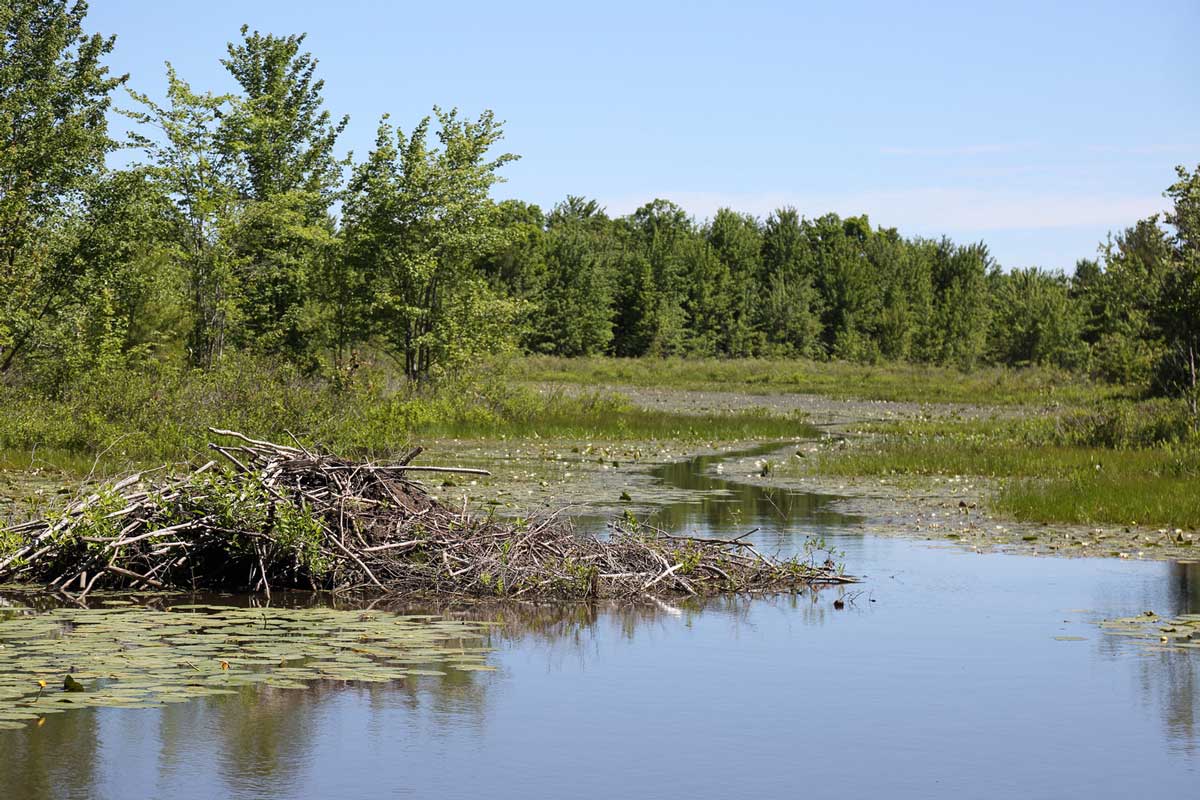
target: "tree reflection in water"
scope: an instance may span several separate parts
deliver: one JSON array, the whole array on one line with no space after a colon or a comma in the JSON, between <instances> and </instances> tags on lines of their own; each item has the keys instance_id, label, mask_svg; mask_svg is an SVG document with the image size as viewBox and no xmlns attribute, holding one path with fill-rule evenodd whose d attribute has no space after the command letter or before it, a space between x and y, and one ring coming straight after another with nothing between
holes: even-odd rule
<instances>
[{"instance_id":1,"label":"tree reflection in water","mask_svg":"<svg viewBox=\"0 0 1200 800\"><path fill-rule=\"evenodd\" d=\"M489 659L502 668L498 673L457 672L379 684L316 682L302 690L247 687L237 693L154 709L85 709L47 716L42 726L0 733L0 798L116 797L133 785L145 796L272 797L319 796L322 781L353 763L378 773L360 776L361 785L428 786L436 763L486 770L498 766L473 752L492 726L511 733L513 691L526 706L539 703L546 691L538 667L557 674L559 703L591 691L589 711L550 707L543 718L559 728L600 723L589 717L610 702L611 685L581 686L628 650L657 671L649 685L662 689L674 669L709 679L705 664L679 663L680 654L759 648L756 668L774 668L782 657L834 660L836 652L854 652L867 685L846 681L837 703L845 714L876 714L864 698L892 688L893 673L937 670L939 658L953 660L963 647L996 647L991 620L1009 613L1006 646L1020 653L1046 646L1028 635L1028 612L1046 613L1045 601L1008 612L1015 602L1002 576L1043 575L1072 596L1096 592L1094 607L1177 614L1200 611L1200 565L988 560L956 551L941 556L916 543L910 549L887 543L886 558L910 558L905 564L887 563L907 570L914 587L918 568L925 583L911 610L888 606L893 615L873 614L867 598L841 612L830 608L838 589L769 598L730 597L621 604L406 602L276 592L271 604L424 613L492 622L487 642L502 652ZM762 526L775 547L802 542L805 534L839 530L847 543L862 539L856 521L829 511L830 497L764 491L714 477L707 459L660 467L660 480L681 490L679 501L659 509L655 518L665 527L717 534ZM1198 745L1200 654L1192 652L1137 653L1138 643L1097 633L1083 650L1054 650L1087 658L1045 662L1085 669L1098 661L1109 662L1089 684L1120 699L1107 717L1135 726L1148 708L1162 723L1163 736L1150 743L1194 755ZM962 691L985 709L1019 703L1000 673L981 685L964 673L962 684L938 685L935 700ZM733 693L767 707L791 701L773 694L783 684L761 676L744 686L714 686L716 696ZM896 646L898 629L917 655L893 666L876 641ZM938 622L950 616L967 619L966 640L946 642ZM262 599L242 596L194 596L186 602L258 605ZM833 733L819 732L815 741L790 728L781 732L817 748ZM8 602L50 608L54 601L15 594ZM694 649L677 649L691 629L704 629ZM571 746L549 733L533 739L546 748ZM995 579L990 595L966 577ZM820 629L789 641L791 626ZM554 753L531 753L531 764L546 765ZM1092 744L1105 741L1104 731L1082 732ZM1109 677L1129 674L1136 685L1120 685ZM543 721L536 707L518 722ZM338 748L376 748L364 757ZM950 738L932 743L953 750L960 743ZM161 606L180 599L149 598L148 604ZM602 733L618 739L629 731L602 729ZM1041 696L1068 707L1072 698ZM826 650L809 648L823 633ZM481 791L492 783L484 776L477 781ZM860 548L854 558L865 561L870 554ZM813 690L798 677L797 689ZM992 742L999 753L1010 743Z\"/></svg>"},{"instance_id":2,"label":"tree reflection in water","mask_svg":"<svg viewBox=\"0 0 1200 800\"><path fill-rule=\"evenodd\" d=\"M401 708L422 719L422 732L435 737L469 721L482 726L488 714L488 691L496 679L494 674L448 670L444 676L420 676L384 684L314 681L305 691L246 685L235 695L216 696L152 709L80 709L45 715L43 724L20 731L0 731L0 784L5 798L97 797L109 783L128 784L132 772L153 796L152 787L177 785L177 771L200 760L213 766L212 785L248 797L266 785L281 797L306 784L318 738L332 736L342 724L370 724L376 710ZM376 609L493 622L486 644L498 648L510 646L541 648L550 660L571 656L585 659L597 644L597 626L620 630L620 639L630 642L667 621L717 615L735 628L745 623L751 603L767 603L802 615L808 624L822 624L829 604L817 604L813 593L756 600L736 597L638 604L440 603L375 603ZM313 594L276 594L276 605L308 605L323 600ZM234 605L256 604L256 597L189 597L196 602L232 601ZM349 706L369 712L349 719L338 710Z\"/></svg>"}]
</instances>

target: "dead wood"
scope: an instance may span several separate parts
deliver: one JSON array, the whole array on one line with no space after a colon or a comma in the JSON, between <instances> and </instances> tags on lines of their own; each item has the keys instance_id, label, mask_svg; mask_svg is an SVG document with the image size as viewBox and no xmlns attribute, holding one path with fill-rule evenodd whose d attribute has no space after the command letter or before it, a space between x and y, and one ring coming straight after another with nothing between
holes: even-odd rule
<instances>
[{"instance_id":1,"label":"dead wood","mask_svg":"<svg viewBox=\"0 0 1200 800\"><path fill-rule=\"evenodd\" d=\"M227 443L210 443L225 468L212 461L184 475L151 481L145 473L130 476L90 494L49 517L0 530L0 582L41 583L76 601L97 588L233 588L270 594L272 587L529 598L625 598L648 594L700 595L794 591L812 585L853 582L830 562L807 558L782 559L763 555L743 538L711 539L671 534L629 519L615 524L606 538L580 536L557 515L521 522L478 515L440 503L409 475L417 471L487 473L476 469L410 465L419 448L390 465L359 463L299 446L277 445L233 431L210 429Z\"/></svg>"}]
</instances>

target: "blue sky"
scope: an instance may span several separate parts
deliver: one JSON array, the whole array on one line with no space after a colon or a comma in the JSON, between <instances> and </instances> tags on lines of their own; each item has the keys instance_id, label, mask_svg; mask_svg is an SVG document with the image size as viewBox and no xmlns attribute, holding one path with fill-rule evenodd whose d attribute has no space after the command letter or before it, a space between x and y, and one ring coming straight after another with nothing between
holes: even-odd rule
<instances>
[{"instance_id":1,"label":"blue sky","mask_svg":"<svg viewBox=\"0 0 1200 800\"><path fill-rule=\"evenodd\" d=\"M496 194L549 205L572 193L595 197L616 215L656 197L671 198L702 219L724 204L763 216L779 205L795 205L804 215L868 213L874 223L898 227L905 233L985 240L1005 267L1036 265L1070 271L1076 258L1092 255L1105 235L1161 208L1176 163L1200 165L1200 2L981 3L619 2L482 2L432 3L284 0L172 2L161 0L92 0L89 28L119 36L111 67L131 74L131 87L160 96L167 59L198 89L232 89L218 60L242 24L274 33L308 32L307 46L320 58L329 108L353 118L343 143L362 156L370 146L381 113L408 129L435 104L475 113L489 107L507 122L506 149L521 155Z\"/></svg>"}]
</instances>

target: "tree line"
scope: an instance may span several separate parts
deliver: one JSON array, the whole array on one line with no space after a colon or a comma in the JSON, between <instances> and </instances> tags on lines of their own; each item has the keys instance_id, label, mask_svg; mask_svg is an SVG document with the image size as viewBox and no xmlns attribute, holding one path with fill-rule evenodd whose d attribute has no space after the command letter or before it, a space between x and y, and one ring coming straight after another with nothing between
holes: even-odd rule
<instances>
[{"instance_id":1,"label":"tree line","mask_svg":"<svg viewBox=\"0 0 1200 800\"><path fill-rule=\"evenodd\" d=\"M8 379L61 387L90 372L175 359L206 370L234 350L262 354L312 371L345 378L366 355L391 358L410 380L458 369L484 353L513 349L566 356L763 356L952 364L1052 365L1195 398L1200 338L1200 172L1179 167L1169 214L1140 221L1101 244L1096 259L1080 259L1072 276L1035 268L1002 270L984 244L906 236L858 216L805 218L789 207L761 219L727 208L700 222L668 200L656 199L628 215L612 217L594 200L571 195L550 209L491 196L513 154L499 151L504 126L488 111L475 118L438 108L407 130L381 119L374 144L361 160L339 155L339 140L349 121L326 109L317 59L304 49L305 36L265 34L245 28L220 59L238 89L225 95L194 88L168 64L164 99L129 89L129 76L112 76L104 63L117 41L85 31L87 3L64 0L2 0L0 18L0 372ZM117 143L107 128L113 110L130 119L134 133ZM129 167L108 166L118 148L136 155Z\"/></svg>"}]
</instances>

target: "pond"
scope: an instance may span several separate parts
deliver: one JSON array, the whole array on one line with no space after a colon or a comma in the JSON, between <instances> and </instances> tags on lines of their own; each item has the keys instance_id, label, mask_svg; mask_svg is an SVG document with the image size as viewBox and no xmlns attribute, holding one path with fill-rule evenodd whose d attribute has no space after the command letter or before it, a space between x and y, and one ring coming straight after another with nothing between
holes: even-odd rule
<instances>
[{"instance_id":1,"label":"pond","mask_svg":"<svg viewBox=\"0 0 1200 800\"><path fill-rule=\"evenodd\" d=\"M152 709L86 708L55 714L21 730L0 730L0 797L9 798L462 798L871 797L908 798L994 796L1047 797L1193 796L1200 773L1200 652L1164 651L1098 630L1096 621L1154 610L1162 615L1200 612L1200 568L1195 564L1044 558L971 552L959 546L871 535L859 520L836 513L836 498L756 489L711 476L707 458L661 467L655 475L689 495L657 511L661 525L708 534L761 529L751 537L763 549L791 552L816 534L844 553L848 570L865 577L859 586L794 596L626 606L508 606L453 613L503 622L488 633L490 672L459 670L370 684L322 681L302 690L249 685L237 692ZM309 603L300 595L282 603Z\"/></svg>"}]
</instances>

